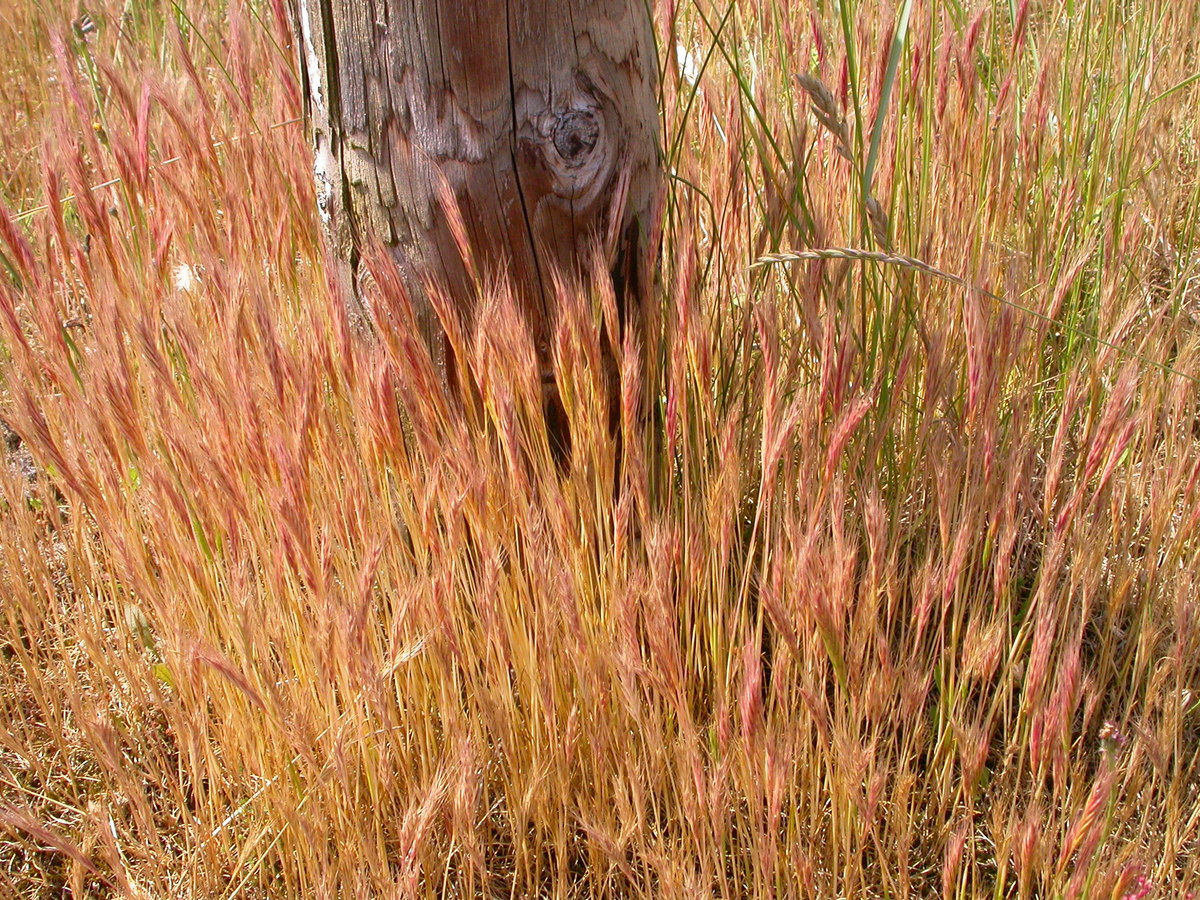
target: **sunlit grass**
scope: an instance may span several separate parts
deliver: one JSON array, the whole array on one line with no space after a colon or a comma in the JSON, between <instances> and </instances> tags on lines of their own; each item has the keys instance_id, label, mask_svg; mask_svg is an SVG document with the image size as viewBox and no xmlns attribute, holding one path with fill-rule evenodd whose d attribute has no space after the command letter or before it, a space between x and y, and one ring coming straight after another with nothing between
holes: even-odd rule
<instances>
[{"instance_id":1,"label":"sunlit grass","mask_svg":"<svg viewBox=\"0 0 1200 900\"><path fill-rule=\"evenodd\" d=\"M565 461L551 446L531 339L502 285L485 291L475 327L451 332L470 397L447 398L389 262L372 259L375 339L351 335L325 279L308 159L279 5L109 4L90 11L95 31L73 26L81 11L14 0L0 30L10 67L0 107L16 124L0 138L0 417L11 429L0 487L0 895L178 897L1183 897L1200 886L1200 634L1198 618L1200 214L1198 12L1192 4L660 4L667 197L656 313L609 351L617 308L606 281L563 290L555 354L573 450ZM611 351L621 383L611 392L602 361Z\"/></svg>"}]
</instances>

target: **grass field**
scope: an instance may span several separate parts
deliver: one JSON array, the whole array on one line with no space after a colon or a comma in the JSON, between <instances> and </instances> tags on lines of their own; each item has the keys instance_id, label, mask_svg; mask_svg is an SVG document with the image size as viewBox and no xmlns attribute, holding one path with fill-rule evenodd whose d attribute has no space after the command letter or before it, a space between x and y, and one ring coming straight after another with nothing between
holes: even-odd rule
<instances>
[{"instance_id":1,"label":"grass field","mask_svg":"<svg viewBox=\"0 0 1200 900\"><path fill-rule=\"evenodd\" d=\"M720 0L657 4L667 192L658 330L618 349L623 392L616 437L597 360L612 293L565 295L555 354L575 450L561 471L549 449L530 341L501 291L489 299L465 357L481 388L469 409L448 403L383 265L379 340L355 340L327 286L296 83L280 3L94 0L4 0L0 13L0 402L7 443L0 480L0 897L265 898L318 897L793 898L1189 898L1200 887L1200 5L1190 1ZM651 416L637 414L638 395L659 398Z\"/></svg>"}]
</instances>

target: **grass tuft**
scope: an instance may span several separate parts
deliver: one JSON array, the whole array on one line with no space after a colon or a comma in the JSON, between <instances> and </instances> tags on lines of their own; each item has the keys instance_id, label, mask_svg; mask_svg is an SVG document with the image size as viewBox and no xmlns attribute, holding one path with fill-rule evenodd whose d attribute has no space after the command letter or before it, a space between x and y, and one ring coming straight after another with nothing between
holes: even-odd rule
<instances>
[{"instance_id":1,"label":"grass tuft","mask_svg":"<svg viewBox=\"0 0 1200 900\"><path fill-rule=\"evenodd\" d=\"M367 256L378 340L356 338L327 279L282 6L178 2L69 4L11 0L0 15L0 106L12 124L0 138L0 748L0 895L18 897L962 897L1181 897L1200 889L1200 456L1196 383L1200 368L1200 195L1194 3L1040 4L696 2L659 4L668 173L657 317L613 347L618 312L610 283L559 284L551 385L506 284L482 284L473 324L437 297L463 396L449 399L391 259ZM543 415L547 390L559 398L572 445L564 454Z\"/></svg>"}]
</instances>

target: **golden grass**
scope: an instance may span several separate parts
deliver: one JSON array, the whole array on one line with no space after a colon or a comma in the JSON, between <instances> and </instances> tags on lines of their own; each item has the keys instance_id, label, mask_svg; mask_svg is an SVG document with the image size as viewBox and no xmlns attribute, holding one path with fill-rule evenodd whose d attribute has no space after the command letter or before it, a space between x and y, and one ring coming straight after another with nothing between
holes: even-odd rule
<instances>
[{"instance_id":1,"label":"golden grass","mask_svg":"<svg viewBox=\"0 0 1200 900\"><path fill-rule=\"evenodd\" d=\"M601 334L616 312L607 284L563 292L555 355L574 450L564 467L549 448L531 342L502 286L485 292L476 329L454 336L479 395L463 405L447 401L388 261L373 261L379 340L354 339L324 278L308 160L278 5L135 4L123 38L117 2L92 10L96 32L70 31L77 8L10 0L0 46L13 67L0 99L18 125L0 139L0 416L16 433L0 486L0 895L99 897L1181 897L1200 888L1200 638L1198 623L1200 207L1196 8L1187 3L913 4L906 34L892 5L662 4L664 152L670 173L657 327L619 346L620 409L604 384Z\"/></svg>"}]
</instances>

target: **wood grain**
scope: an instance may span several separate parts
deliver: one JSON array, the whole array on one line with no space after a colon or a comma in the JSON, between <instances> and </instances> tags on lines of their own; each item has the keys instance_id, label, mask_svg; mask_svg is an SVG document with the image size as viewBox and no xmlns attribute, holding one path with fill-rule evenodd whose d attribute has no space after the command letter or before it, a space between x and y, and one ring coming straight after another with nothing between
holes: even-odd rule
<instances>
[{"instance_id":1,"label":"wood grain","mask_svg":"<svg viewBox=\"0 0 1200 900\"><path fill-rule=\"evenodd\" d=\"M548 344L554 321L553 269L577 274L594 240L618 233L621 245L611 248L637 280L638 260L646 256L646 228L660 183L655 45L644 0L294 0L322 218L355 317L370 317L353 290L355 266L367 241L378 238L390 247L416 303L426 337L434 344L440 331L424 297L427 280L436 278L467 313L475 291L444 207L447 194L456 202L479 276L510 276L541 347Z\"/></svg>"}]
</instances>

